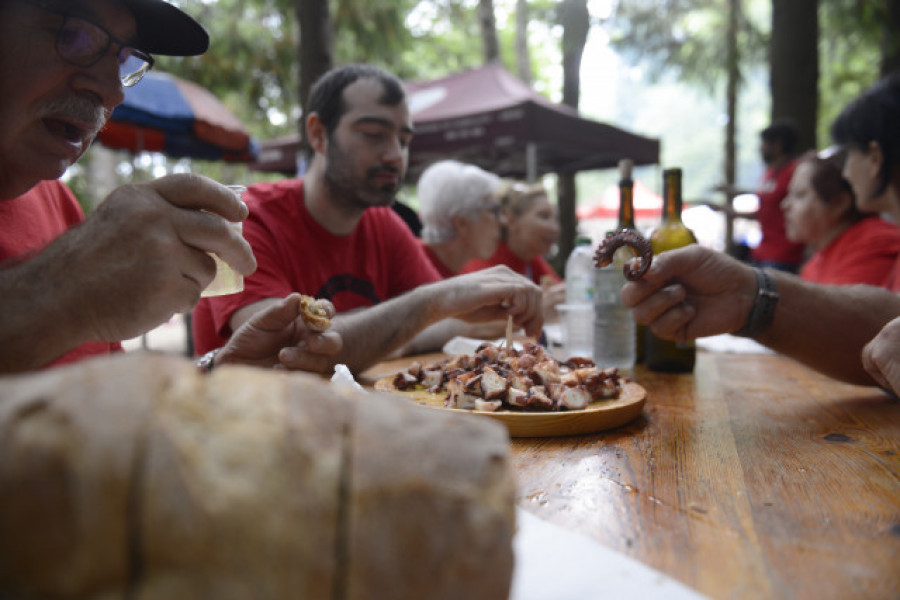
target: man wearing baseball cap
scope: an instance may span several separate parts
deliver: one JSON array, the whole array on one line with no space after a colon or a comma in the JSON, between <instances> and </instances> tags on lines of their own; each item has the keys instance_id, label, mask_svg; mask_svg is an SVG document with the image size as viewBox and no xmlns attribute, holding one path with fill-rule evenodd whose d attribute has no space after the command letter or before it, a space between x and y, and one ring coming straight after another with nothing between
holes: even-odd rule
<instances>
[{"instance_id":1,"label":"man wearing baseball cap","mask_svg":"<svg viewBox=\"0 0 900 600\"><path fill-rule=\"evenodd\" d=\"M188 15L164 0L0 0L0 373L21 372L120 350L119 340L133 338L168 320L174 313L190 310L216 273L212 252L246 276L257 267L250 246L227 225L247 217L247 206L223 185L199 176L180 174L115 189L86 220L73 194L58 178L84 153L124 95L124 88L136 84L153 65L153 54L184 56L202 54L210 42L205 29Z\"/></svg>"}]
</instances>

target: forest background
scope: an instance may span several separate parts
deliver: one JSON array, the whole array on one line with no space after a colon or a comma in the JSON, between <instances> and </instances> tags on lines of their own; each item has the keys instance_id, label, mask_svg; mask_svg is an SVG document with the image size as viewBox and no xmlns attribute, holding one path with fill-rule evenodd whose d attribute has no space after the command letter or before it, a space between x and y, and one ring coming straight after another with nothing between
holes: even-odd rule
<instances>
[{"instance_id":1,"label":"forest background","mask_svg":"<svg viewBox=\"0 0 900 600\"><path fill-rule=\"evenodd\" d=\"M762 172L757 135L774 117L791 116L801 124L804 148L823 148L829 144L828 125L841 108L880 76L900 66L900 2L890 0L366 0L170 0L197 18L211 33L211 48L204 56L184 59L159 57L156 68L204 85L235 113L258 142L298 132L302 126L302 101L314 79L334 65L355 62L378 64L408 81L433 79L496 60L551 100L577 107L584 116L661 140L661 165L637 169L636 178L657 191L660 168L678 166L685 170L685 201L727 205L732 198L715 191L721 184L753 189ZM258 181L279 177L248 170L244 165L168 159L159 155L130 156L118 152L113 162L117 181L101 185L94 176L101 151L92 151L65 176L88 210L105 196L107 185L181 171L200 172L225 183ZM613 169L546 178L556 197L563 231L557 265L568 255L577 226L575 207L595 200L618 176Z\"/></svg>"}]
</instances>

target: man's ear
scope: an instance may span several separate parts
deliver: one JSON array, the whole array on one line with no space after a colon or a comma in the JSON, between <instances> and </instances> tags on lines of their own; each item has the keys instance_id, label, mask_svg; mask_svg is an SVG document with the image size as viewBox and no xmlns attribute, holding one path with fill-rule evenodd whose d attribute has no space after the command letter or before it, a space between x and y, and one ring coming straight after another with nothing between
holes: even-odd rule
<instances>
[{"instance_id":1,"label":"man's ear","mask_svg":"<svg viewBox=\"0 0 900 600\"><path fill-rule=\"evenodd\" d=\"M306 131L308 144L316 154L325 154L327 146L328 137L326 128L320 119L317 113L311 113L308 117L306 123Z\"/></svg>"}]
</instances>

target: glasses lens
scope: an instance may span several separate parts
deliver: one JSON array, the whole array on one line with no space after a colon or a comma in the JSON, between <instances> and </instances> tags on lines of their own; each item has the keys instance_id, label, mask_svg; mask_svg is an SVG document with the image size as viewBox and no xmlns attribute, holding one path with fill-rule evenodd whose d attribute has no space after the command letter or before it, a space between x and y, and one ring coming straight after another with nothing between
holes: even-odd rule
<instances>
[{"instance_id":1,"label":"glasses lens","mask_svg":"<svg viewBox=\"0 0 900 600\"><path fill-rule=\"evenodd\" d=\"M57 41L57 51L63 59L73 64L87 67L93 65L103 54L110 45L110 37L106 32L91 23L78 18L68 17L58 32Z\"/></svg>"},{"instance_id":2,"label":"glasses lens","mask_svg":"<svg viewBox=\"0 0 900 600\"><path fill-rule=\"evenodd\" d=\"M119 73L123 86L130 87L137 83L151 67L151 62L132 48L123 47L118 56L119 60Z\"/></svg>"}]
</instances>

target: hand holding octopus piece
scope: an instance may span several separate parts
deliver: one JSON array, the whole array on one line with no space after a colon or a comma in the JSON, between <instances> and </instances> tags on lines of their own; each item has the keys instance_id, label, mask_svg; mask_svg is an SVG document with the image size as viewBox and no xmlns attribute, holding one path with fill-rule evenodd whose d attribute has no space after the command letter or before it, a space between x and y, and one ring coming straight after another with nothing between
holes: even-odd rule
<instances>
[{"instance_id":1,"label":"hand holding octopus piece","mask_svg":"<svg viewBox=\"0 0 900 600\"><path fill-rule=\"evenodd\" d=\"M617 231L609 233L605 239L601 241L594 255L595 265L599 267L604 267L612 263L615 251L620 247L626 245L635 250L638 255L628 261L623 267L624 276L631 281L635 281L641 278L648 270L652 262L653 253L650 242L634 229L621 229Z\"/></svg>"}]
</instances>

